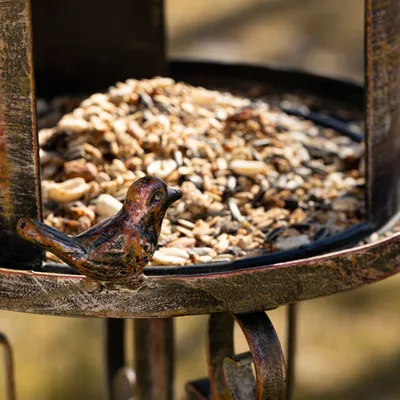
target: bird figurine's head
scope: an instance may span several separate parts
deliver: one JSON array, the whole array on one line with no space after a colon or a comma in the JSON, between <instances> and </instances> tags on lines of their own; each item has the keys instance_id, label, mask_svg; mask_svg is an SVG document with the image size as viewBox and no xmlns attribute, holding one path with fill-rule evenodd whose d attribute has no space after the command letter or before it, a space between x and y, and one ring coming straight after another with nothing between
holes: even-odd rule
<instances>
[{"instance_id":1,"label":"bird figurine's head","mask_svg":"<svg viewBox=\"0 0 400 400\"><path fill-rule=\"evenodd\" d=\"M151 220L158 220L163 218L168 208L175 202L181 198L183 194L180 189L170 187L162 180L158 178L146 176L134 182L129 189L124 202L124 210L128 212L133 212L144 215Z\"/></svg>"}]
</instances>

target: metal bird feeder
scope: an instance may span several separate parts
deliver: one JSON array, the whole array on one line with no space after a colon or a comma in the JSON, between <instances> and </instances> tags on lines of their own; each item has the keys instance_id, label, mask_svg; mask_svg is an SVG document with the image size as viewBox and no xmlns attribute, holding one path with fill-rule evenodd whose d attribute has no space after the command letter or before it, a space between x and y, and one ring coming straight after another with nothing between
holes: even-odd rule
<instances>
[{"instance_id":1,"label":"metal bird feeder","mask_svg":"<svg viewBox=\"0 0 400 400\"><path fill-rule=\"evenodd\" d=\"M186 388L187 399L270 399L293 398L295 313L295 302L358 288L393 275L400 270L400 235L365 246L349 248L371 233L389 226L399 212L400 109L398 94L400 87L400 3L395 0L365 0L365 87L298 71L222 63L166 60L165 53L163 0L144 2L121 0L111 8L109 2L98 0L95 7L88 1L72 0L68 2L37 0L31 6L29 0L16 0L0 3L0 309L63 316L107 317L106 347L110 398L117 373L124 365L124 319L135 318L136 395L141 399L172 399L173 365L173 340L172 317L210 313L208 350L209 378L189 383ZM55 95L102 90L118 80L149 77L163 75L206 87L248 88L255 84L276 95L284 91L312 94L332 105L365 113L365 130L367 183L365 192L368 215L365 222L342 233L295 250L212 265L145 269L146 280L140 287L123 290L99 290L84 277L54 265L44 264L41 251L18 237L15 227L20 216L40 219L42 214L36 115L36 95L50 98ZM288 365L286 370L278 338L264 311L289 304L289 338ZM340 119L294 109L288 111L352 134L351 129ZM232 332L235 319L243 331L250 347L250 353L234 355ZM253 379L252 363L257 373Z\"/></svg>"}]
</instances>

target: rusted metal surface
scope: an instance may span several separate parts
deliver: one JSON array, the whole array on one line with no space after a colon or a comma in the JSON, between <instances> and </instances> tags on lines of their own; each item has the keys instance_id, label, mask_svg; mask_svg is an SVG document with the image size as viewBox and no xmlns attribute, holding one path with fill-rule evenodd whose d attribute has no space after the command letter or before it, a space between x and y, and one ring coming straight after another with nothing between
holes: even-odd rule
<instances>
[{"instance_id":1,"label":"rusted metal surface","mask_svg":"<svg viewBox=\"0 0 400 400\"><path fill-rule=\"evenodd\" d=\"M379 227L386 222L399 210L400 200L400 146L399 142L400 122L400 2L396 0L365 0L366 20L365 28L366 102L367 157L368 191L368 199L371 222Z\"/></svg>"},{"instance_id":2,"label":"rusted metal surface","mask_svg":"<svg viewBox=\"0 0 400 400\"><path fill-rule=\"evenodd\" d=\"M134 334L135 344L134 348L136 379L136 395L138 400L173 400L174 368L174 351L173 328L173 319L138 319L134 321Z\"/></svg>"},{"instance_id":3,"label":"rusted metal surface","mask_svg":"<svg viewBox=\"0 0 400 400\"><path fill-rule=\"evenodd\" d=\"M18 221L17 230L21 237L52 252L70 266L92 279L102 282L122 282L136 279L153 256L157 246L163 219L170 205L182 197L182 190L168 187L165 182L158 178L145 176L131 184L122 207L116 214L100 222L88 230L73 238L39 221L27 218L23 218Z\"/></svg>"},{"instance_id":4,"label":"rusted metal surface","mask_svg":"<svg viewBox=\"0 0 400 400\"><path fill-rule=\"evenodd\" d=\"M56 315L132 318L141 317L166 317L227 311L231 313L239 313L270 309L286 304L358 288L394 275L400 271L400 233L388 239L349 250L296 261L223 273L193 274L174 276L153 276L145 278L140 284L136 283L117 290L104 288L82 276L15 271L0 268L0 309Z\"/></svg>"},{"instance_id":5,"label":"rusted metal surface","mask_svg":"<svg viewBox=\"0 0 400 400\"><path fill-rule=\"evenodd\" d=\"M117 389L120 389L115 385L117 384L116 379L118 379L120 372L125 365L125 319L105 319L105 324L104 345L107 382L108 400L117 400L116 393Z\"/></svg>"},{"instance_id":6,"label":"rusted metal surface","mask_svg":"<svg viewBox=\"0 0 400 400\"><path fill-rule=\"evenodd\" d=\"M223 367L223 362L226 357L232 357L234 353L234 341L233 337L234 319L230 313L220 313L218 314L214 314L209 317L208 330L207 355L208 367L208 373L210 381L210 391L213 400L226 400L231 399L230 391L226 385Z\"/></svg>"},{"instance_id":7,"label":"rusted metal surface","mask_svg":"<svg viewBox=\"0 0 400 400\"><path fill-rule=\"evenodd\" d=\"M6 400L16 400L16 394L14 374L14 364L13 351L10 342L4 334L0 333L0 347L3 351L4 365L4 370L5 374L4 378L5 380Z\"/></svg>"},{"instance_id":8,"label":"rusted metal surface","mask_svg":"<svg viewBox=\"0 0 400 400\"><path fill-rule=\"evenodd\" d=\"M249 400L253 399L262 400L282 400L285 392L285 365L281 347L275 331L269 319L264 312L257 313L233 315L225 313L214 314L210 316L208 338L208 362L210 382L211 400ZM234 320L236 320L243 332L250 348L250 352L242 354L235 355L234 350L233 334ZM252 363L255 368L255 380L252 371Z\"/></svg>"},{"instance_id":9,"label":"rusted metal surface","mask_svg":"<svg viewBox=\"0 0 400 400\"><path fill-rule=\"evenodd\" d=\"M41 218L39 164L38 166L38 146L36 132L34 88L30 23L30 0L18 0L12 1L0 0L0 261L10 267L16 268L20 267L30 268L40 265L42 260L42 254L41 250L24 241L16 235L15 227L19 218L24 217Z\"/></svg>"},{"instance_id":10,"label":"rusted metal surface","mask_svg":"<svg viewBox=\"0 0 400 400\"><path fill-rule=\"evenodd\" d=\"M287 344L287 381L286 400L294 400L295 396L296 360L297 338L297 326L298 320L299 306L296 302L288 305L287 312Z\"/></svg>"},{"instance_id":11,"label":"rusted metal surface","mask_svg":"<svg viewBox=\"0 0 400 400\"><path fill-rule=\"evenodd\" d=\"M164 4L163 0L140 1L136 0L119 0L115 3L105 0L88 1L76 0L34 0L33 5L33 26L35 70L39 96L50 96L74 92L93 92L106 89L118 80L122 81L129 78L147 78L157 75L165 75L167 66L165 55Z\"/></svg>"},{"instance_id":12,"label":"rusted metal surface","mask_svg":"<svg viewBox=\"0 0 400 400\"><path fill-rule=\"evenodd\" d=\"M257 394L256 383L253 376L252 366L253 360L250 352L245 354L235 355L228 357L223 360L223 364L224 378L228 389L231 396L229 397L237 400L254 399L258 398Z\"/></svg>"},{"instance_id":13,"label":"rusted metal surface","mask_svg":"<svg viewBox=\"0 0 400 400\"><path fill-rule=\"evenodd\" d=\"M256 376L256 396L257 400L282 400L285 393L286 377L285 363L279 340L271 322L265 313L252 313L248 314L235 315L235 319L238 323L244 334L249 345L255 368Z\"/></svg>"}]
</instances>

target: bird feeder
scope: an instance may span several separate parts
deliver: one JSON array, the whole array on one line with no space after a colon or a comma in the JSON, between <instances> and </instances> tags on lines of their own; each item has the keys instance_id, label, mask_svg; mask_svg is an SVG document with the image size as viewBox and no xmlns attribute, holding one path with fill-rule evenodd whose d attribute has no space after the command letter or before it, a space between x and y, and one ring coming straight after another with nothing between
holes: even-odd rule
<instances>
[{"instance_id":1,"label":"bird feeder","mask_svg":"<svg viewBox=\"0 0 400 400\"><path fill-rule=\"evenodd\" d=\"M165 55L164 10L163 0L144 2L121 0L111 8L109 2L98 0L95 7L87 1L72 0L68 2L39 0L16 0L0 4L0 309L51 315L107 318L106 350L110 399L118 373L124 365L124 319L135 318L136 393L139 399L172 399L173 365L173 340L172 317L188 315L210 314L208 349L209 378L187 383L186 399L276 399L293 398L295 302L355 289L391 276L399 271L400 235L371 244L354 247L358 242L372 233L392 226L399 210L400 150L398 135L400 128L400 106L398 100L400 85L400 2L393 0L365 0L365 88L350 83L298 71L247 65L168 60ZM336 235L296 249L215 264L144 269L146 278L140 285L117 290L100 289L83 276L43 261L43 252L17 236L16 225L20 217L41 218L42 214L36 111L36 94L46 98L58 95L101 91L120 79L151 77L157 75L167 76L205 87L221 87L239 90L255 85L278 95L284 91L316 96L332 108L346 108L351 113L363 113L365 120L365 135L356 135L342 119L293 108L285 111L333 128L365 142L367 181L365 195L368 213L365 222ZM291 305L289 316L290 345L286 369L278 338L265 312L283 305ZM250 353L235 355L233 344L233 321L238 323L248 341ZM253 378L252 363L256 372Z\"/></svg>"}]
</instances>

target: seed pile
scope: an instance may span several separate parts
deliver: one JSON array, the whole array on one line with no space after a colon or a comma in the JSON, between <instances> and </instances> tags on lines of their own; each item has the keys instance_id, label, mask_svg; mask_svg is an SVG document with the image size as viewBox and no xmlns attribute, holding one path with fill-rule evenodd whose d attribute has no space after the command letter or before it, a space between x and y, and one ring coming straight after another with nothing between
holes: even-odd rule
<instances>
[{"instance_id":1,"label":"seed pile","mask_svg":"<svg viewBox=\"0 0 400 400\"><path fill-rule=\"evenodd\" d=\"M266 253L290 249L329 237L365 219L364 201L363 146L331 129L322 128L309 121L286 114L263 99L253 100L242 96L196 87L167 78L159 77L149 80L130 80L118 83L103 94L92 95L71 112L63 116L55 127L40 130L39 136L45 223L71 235L76 235L118 211L129 187L135 180L147 174L163 178L169 185L181 187L185 196L169 210L164 221L158 249L153 258L151 265L181 265L225 261L240 257L257 248ZM49 259L56 260L54 255L47 253Z\"/></svg>"}]
</instances>

